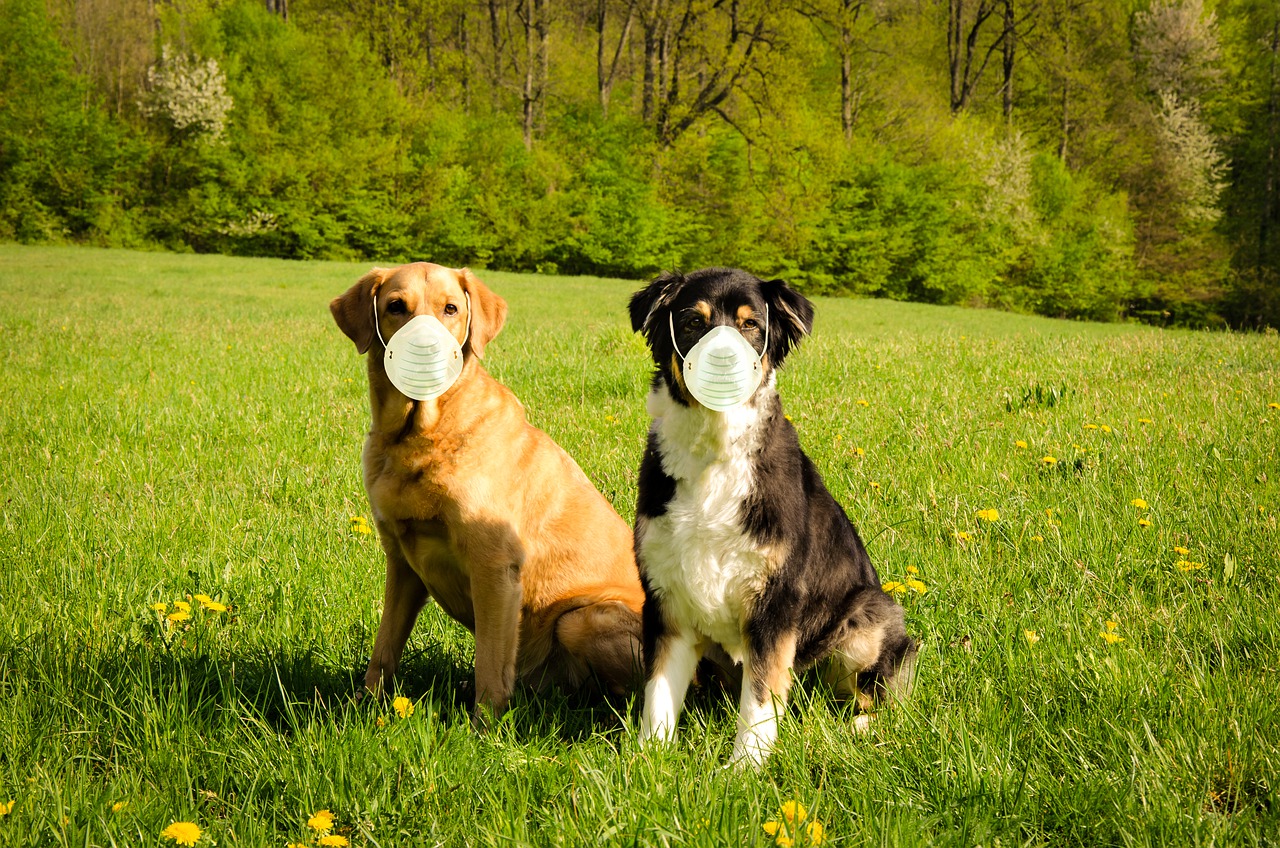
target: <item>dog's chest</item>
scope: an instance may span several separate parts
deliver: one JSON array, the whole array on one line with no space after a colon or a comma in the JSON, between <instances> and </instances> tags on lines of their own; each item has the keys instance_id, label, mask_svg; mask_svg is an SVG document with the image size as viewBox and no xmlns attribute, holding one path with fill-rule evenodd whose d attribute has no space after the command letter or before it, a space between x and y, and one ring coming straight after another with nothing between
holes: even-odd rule
<instances>
[{"instance_id":1,"label":"dog's chest","mask_svg":"<svg viewBox=\"0 0 1280 848\"><path fill-rule=\"evenodd\" d=\"M743 526L744 505L754 487L753 459L758 443L757 413L750 408L719 414L684 407L665 409L655 423L663 470L676 481L675 493L662 516L649 519L641 541L641 555L647 581L661 594L664 614L720 644L734 659L741 659L743 625L770 569L766 554L751 538Z\"/></svg>"}]
</instances>

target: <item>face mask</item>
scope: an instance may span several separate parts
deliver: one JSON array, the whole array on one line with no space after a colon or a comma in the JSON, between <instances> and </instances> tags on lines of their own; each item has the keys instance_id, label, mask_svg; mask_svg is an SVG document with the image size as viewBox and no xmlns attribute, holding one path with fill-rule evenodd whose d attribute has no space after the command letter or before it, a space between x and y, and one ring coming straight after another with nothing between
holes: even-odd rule
<instances>
[{"instance_id":1,"label":"face mask","mask_svg":"<svg viewBox=\"0 0 1280 848\"><path fill-rule=\"evenodd\" d=\"M395 333L389 343L383 340L378 323L375 296L374 303L374 322L379 340L384 346L384 366L388 377L394 386L409 398L422 401L437 398L451 387L461 373L464 362L461 346L443 324L435 316L421 315L413 317ZM468 315L467 328L464 343L469 336L470 316L470 298L467 294Z\"/></svg>"},{"instance_id":2,"label":"face mask","mask_svg":"<svg viewBox=\"0 0 1280 848\"><path fill-rule=\"evenodd\" d=\"M726 325L716 327L703 336L690 350L687 356L681 353L675 339L673 318L669 313L669 321L673 345L684 362L683 375L685 384L689 391L703 406L716 411L725 411L740 405L750 398L762 382L763 376L762 358L736 328ZM768 309L766 304L765 350L768 346Z\"/></svg>"}]
</instances>

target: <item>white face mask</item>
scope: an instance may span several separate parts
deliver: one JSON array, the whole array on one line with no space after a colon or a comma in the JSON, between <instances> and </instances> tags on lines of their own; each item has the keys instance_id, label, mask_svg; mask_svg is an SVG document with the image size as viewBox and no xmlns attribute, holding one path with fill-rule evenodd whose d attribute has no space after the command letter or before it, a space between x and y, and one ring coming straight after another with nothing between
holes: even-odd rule
<instances>
[{"instance_id":1,"label":"white face mask","mask_svg":"<svg viewBox=\"0 0 1280 848\"><path fill-rule=\"evenodd\" d=\"M408 397L419 401L431 400L440 396L452 386L462 371L464 360L461 346L444 325L435 316L421 315L413 317L395 333L389 343L383 340L378 322L376 296L374 302L374 322L379 340L384 345L384 365L388 378L396 388ZM466 334L463 343L468 339L471 313L469 294L467 296L468 317Z\"/></svg>"},{"instance_id":2,"label":"white face mask","mask_svg":"<svg viewBox=\"0 0 1280 848\"><path fill-rule=\"evenodd\" d=\"M735 327L724 325L716 327L703 336L690 350L687 356L681 353L675 339L673 318L669 313L669 321L673 345L684 362L683 375L685 384L689 391L703 406L716 411L726 411L742 404L754 394L763 379L762 357ZM768 309L765 305L765 350L768 346Z\"/></svg>"}]
</instances>

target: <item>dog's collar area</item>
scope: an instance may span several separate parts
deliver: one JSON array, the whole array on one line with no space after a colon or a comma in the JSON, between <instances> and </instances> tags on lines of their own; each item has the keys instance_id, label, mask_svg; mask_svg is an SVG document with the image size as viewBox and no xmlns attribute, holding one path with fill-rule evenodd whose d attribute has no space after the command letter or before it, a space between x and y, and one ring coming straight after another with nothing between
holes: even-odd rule
<instances>
[{"instance_id":1,"label":"dog's collar area","mask_svg":"<svg viewBox=\"0 0 1280 848\"><path fill-rule=\"evenodd\" d=\"M668 312L671 339L675 350L682 361L687 359L686 355L680 351L674 332L674 312ZM769 335L769 310L766 302L764 309L765 313L765 327L764 350L760 355L762 357L768 351Z\"/></svg>"},{"instance_id":2,"label":"dog's collar area","mask_svg":"<svg viewBox=\"0 0 1280 848\"><path fill-rule=\"evenodd\" d=\"M373 305L373 322L378 339L385 351L387 346L386 342L382 336L380 330L380 325L377 310L377 293L375 292L372 299ZM466 328L463 339L459 346L465 346L469 338L469 334L472 314L471 303L469 293L464 291L464 297L466 298L468 314Z\"/></svg>"}]
</instances>

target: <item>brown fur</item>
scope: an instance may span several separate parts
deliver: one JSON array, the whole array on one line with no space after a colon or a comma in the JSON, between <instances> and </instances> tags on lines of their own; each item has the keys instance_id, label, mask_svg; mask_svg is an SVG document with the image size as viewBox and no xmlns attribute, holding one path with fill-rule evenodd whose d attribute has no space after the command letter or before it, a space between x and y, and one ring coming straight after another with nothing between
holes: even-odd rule
<instances>
[{"instance_id":1,"label":"brown fur","mask_svg":"<svg viewBox=\"0 0 1280 848\"><path fill-rule=\"evenodd\" d=\"M336 323L368 359L372 423L363 452L364 481L387 563L384 609L364 684L376 694L388 688L417 615L429 597L475 634L477 711L484 705L496 712L504 710L517 679L576 688L594 676L612 691L622 693L639 681L642 592L635 564L630 529L560 446L528 423L517 397L488 374L479 362L487 345L503 327L507 304L469 271L416 262L393 269L374 269L329 305ZM373 324L375 303L384 340L417 314L434 314L460 342L468 326L466 293L470 297L471 323L462 375L442 396L430 401L409 400L388 381ZM386 313L388 302L404 300L404 314ZM445 314L446 303L456 307L456 314Z\"/></svg>"}]
</instances>

